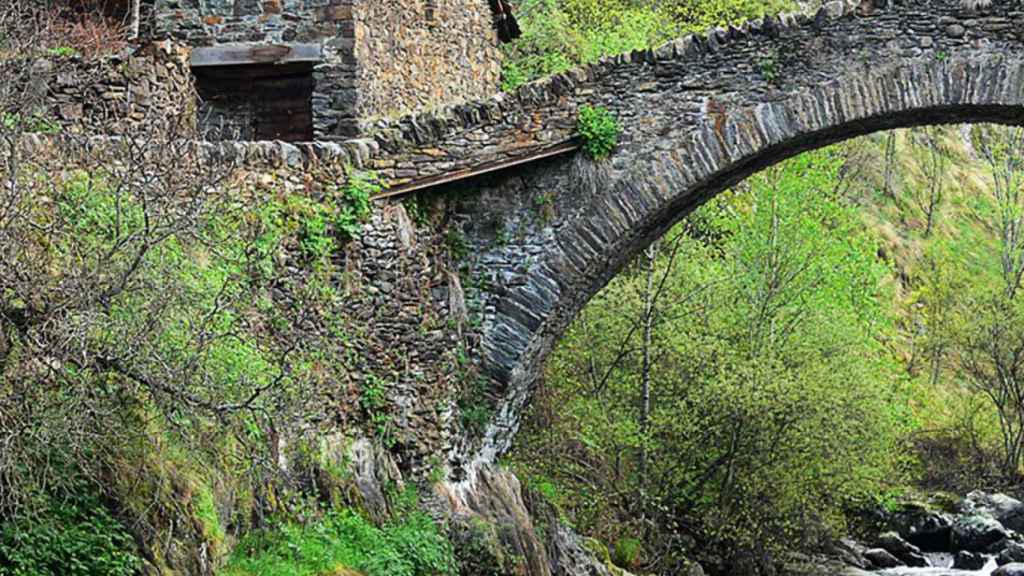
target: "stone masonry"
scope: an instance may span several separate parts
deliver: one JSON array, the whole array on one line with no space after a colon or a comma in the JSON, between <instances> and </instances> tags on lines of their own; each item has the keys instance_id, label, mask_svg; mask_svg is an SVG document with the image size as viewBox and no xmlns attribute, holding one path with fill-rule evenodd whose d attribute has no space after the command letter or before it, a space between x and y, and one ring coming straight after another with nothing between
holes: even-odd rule
<instances>
[{"instance_id":1,"label":"stone masonry","mask_svg":"<svg viewBox=\"0 0 1024 576\"><path fill-rule=\"evenodd\" d=\"M132 53L115 55L99 61L87 60L77 55L38 59L30 62L15 60L0 62L0 72L7 80L4 90L19 92L21 102L32 102L36 108L35 117L25 129L49 132L64 128L91 133L123 134L143 125L153 116L179 115L194 118L195 102L186 54L168 44L153 44Z\"/></svg>"},{"instance_id":2,"label":"stone masonry","mask_svg":"<svg viewBox=\"0 0 1024 576\"><path fill-rule=\"evenodd\" d=\"M310 46L320 54L311 70L314 86L308 98L316 140L350 137L364 132L375 120L424 110L460 99L480 99L498 91L500 71L500 52L488 0L412 0L401 2L369 0L155 0L153 29L156 39L171 38L193 48L223 46L285 51L296 46Z\"/></svg>"}]
</instances>

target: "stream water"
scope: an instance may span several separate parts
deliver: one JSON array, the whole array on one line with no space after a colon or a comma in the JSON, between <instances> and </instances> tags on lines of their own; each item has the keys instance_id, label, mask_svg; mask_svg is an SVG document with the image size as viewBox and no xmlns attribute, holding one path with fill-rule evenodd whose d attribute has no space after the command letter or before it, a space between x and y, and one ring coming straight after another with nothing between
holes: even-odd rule
<instances>
[{"instance_id":1,"label":"stream water","mask_svg":"<svg viewBox=\"0 0 1024 576\"><path fill-rule=\"evenodd\" d=\"M988 564L982 569L977 571L955 570L951 568L953 561L953 556L950 554L926 554L933 566L929 568L899 568L880 571L876 574L888 576L989 576L997 567L994 558L990 558Z\"/></svg>"}]
</instances>

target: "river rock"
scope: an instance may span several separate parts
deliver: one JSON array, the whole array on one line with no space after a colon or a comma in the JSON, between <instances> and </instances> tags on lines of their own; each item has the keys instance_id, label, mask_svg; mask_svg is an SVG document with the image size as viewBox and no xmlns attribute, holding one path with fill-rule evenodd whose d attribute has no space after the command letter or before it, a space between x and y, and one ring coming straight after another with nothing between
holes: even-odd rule
<instances>
[{"instance_id":1,"label":"river rock","mask_svg":"<svg viewBox=\"0 0 1024 576\"><path fill-rule=\"evenodd\" d=\"M998 493L991 494L980 491L973 491L960 503L960 509L966 514L980 514L990 516L999 522L1005 527L1012 530L1024 532L1024 503L1007 495Z\"/></svg>"},{"instance_id":2,"label":"river rock","mask_svg":"<svg viewBox=\"0 0 1024 576\"><path fill-rule=\"evenodd\" d=\"M929 510L922 507L915 507L896 513L889 522L902 538L926 552L950 552L951 539L951 529L953 522L953 517L945 513Z\"/></svg>"},{"instance_id":3,"label":"river rock","mask_svg":"<svg viewBox=\"0 0 1024 576\"><path fill-rule=\"evenodd\" d=\"M1003 566L994 571L991 576L1024 576L1024 563L1012 563Z\"/></svg>"},{"instance_id":4,"label":"river rock","mask_svg":"<svg viewBox=\"0 0 1024 576\"><path fill-rule=\"evenodd\" d=\"M883 569L886 568L892 568L904 565L901 561L889 552L881 548L873 548L865 551L864 556L871 562L874 567Z\"/></svg>"},{"instance_id":5,"label":"river rock","mask_svg":"<svg viewBox=\"0 0 1024 576\"><path fill-rule=\"evenodd\" d=\"M872 564L864 555L866 548L852 539L844 538L832 543L827 552L845 565L864 570L872 568Z\"/></svg>"},{"instance_id":6,"label":"river rock","mask_svg":"<svg viewBox=\"0 0 1024 576\"><path fill-rule=\"evenodd\" d=\"M996 561L999 566L1001 566L1015 562L1024 562L1024 545L1014 541L1006 541L1006 545L1002 551L996 556Z\"/></svg>"},{"instance_id":7,"label":"river rock","mask_svg":"<svg viewBox=\"0 0 1024 576\"><path fill-rule=\"evenodd\" d=\"M997 521L989 516L981 515L961 516L956 519L952 527L952 543L955 551L963 550L975 552L980 552L995 543L1009 536L1005 528Z\"/></svg>"},{"instance_id":8,"label":"river rock","mask_svg":"<svg viewBox=\"0 0 1024 576\"><path fill-rule=\"evenodd\" d=\"M903 563L911 567L927 567L931 566L930 561L923 555L918 547L906 541L895 532L886 532L878 536L875 545L889 552Z\"/></svg>"},{"instance_id":9,"label":"river rock","mask_svg":"<svg viewBox=\"0 0 1024 576\"><path fill-rule=\"evenodd\" d=\"M985 566L988 561L987 557L979 553L966 551L961 551L956 553L952 567L955 569L968 570L972 571L979 570Z\"/></svg>"}]
</instances>

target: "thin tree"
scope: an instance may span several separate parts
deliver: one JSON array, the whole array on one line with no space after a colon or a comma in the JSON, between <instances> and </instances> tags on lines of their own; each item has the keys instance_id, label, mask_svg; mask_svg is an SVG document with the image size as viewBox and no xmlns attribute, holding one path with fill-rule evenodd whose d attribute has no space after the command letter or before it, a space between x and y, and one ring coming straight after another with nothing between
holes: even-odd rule
<instances>
[{"instance_id":1,"label":"thin tree","mask_svg":"<svg viewBox=\"0 0 1024 576\"><path fill-rule=\"evenodd\" d=\"M947 165L947 158L941 148L941 127L926 127L921 130L924 146L927 152L927 158L924 168L926 183L923 189L916 189L912 195L912 200L924 216L926 223L924 237L929 238L933 231L938 213L944 198L944 181Z\"/></svg>"},{"instance_id":2,"label":"thin tree","mask_svg":"<svg viewBox=\"0 0 1024 576\"><path fill-rule=\"evenodd\" d=\"M1002 285L994 290L986 286L979 286L965 309L965 333L961 339L961 363L968 383L991 401L998 413L1002 442L1003 457L1002 471L1010 479L1018 474L1024 450L1024 304L1019 297L1024 266L1024 169L1020 155L1024 152L1024 130L1017 128L986 127L977 127L973 133L974 147L989 167L995 204L991 214L991 228L997 239L999 267Z\"/></svg>"}]
</instances>

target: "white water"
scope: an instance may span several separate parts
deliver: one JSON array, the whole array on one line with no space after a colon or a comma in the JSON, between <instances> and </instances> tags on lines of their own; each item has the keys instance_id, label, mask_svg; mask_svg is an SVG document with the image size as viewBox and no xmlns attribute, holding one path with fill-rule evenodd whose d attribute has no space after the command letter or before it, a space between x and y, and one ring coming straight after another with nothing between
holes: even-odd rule
<instances>
[{"instance_id":1,"label":"white water","mask_svg":"<svg viewBox=\"0 0 1024 576\"><path fill-rule=\"evenodd\" d=\"M876 574L888 576L989 576L997 567L994 558L989 558L988 564L981 570L977 571L955 570L951 568L953 561L953 556L949 554L926 554L933 566L929 568L898 568L880 571Z\"/></svg>"}]
</instances>

